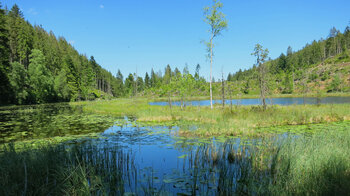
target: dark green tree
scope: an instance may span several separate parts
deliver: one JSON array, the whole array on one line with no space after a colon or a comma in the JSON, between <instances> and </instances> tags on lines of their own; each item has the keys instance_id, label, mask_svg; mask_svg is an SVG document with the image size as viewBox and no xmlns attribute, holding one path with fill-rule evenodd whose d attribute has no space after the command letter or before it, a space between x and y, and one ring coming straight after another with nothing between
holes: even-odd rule
<instances>
[{"instance_id":1,"label":"dark green tree","mask_svg":"<svg viewBox=\"0 0 350 196\"><path fill-rule=\"evenodd\" d=\"M134 90L135 84L133 73L132 75L131 72L125 80L125 91L128 96L134 96L135 88Z\"/></svg>"},{"instance_id":2,"label":"dark green tree","mask_svg":"<svg viewBox=\"0 0 350 196\"><path fill-rule=\"evenodd\" d=\"M10 11L9 10L8 18L9 36L9 44L11 53L10 54L10 62L12 62L19 61L18 42L18 33L20 32L21 26L21 22L23 19L23 14L20 10L17 4L14 4Z\"/></svg>"},{"instance_id":3,"label":"dark green tree","mask_svg":"<svg viewBox=\"0 0 350 196\"><path fill-rule=\"evenodd\" d=\"M172 71L170 65L168 64L165 69L164 75L163 77L163 81L165 84L169 84L172 76Z\"/></svg>"},{"instance_id":4,"label":"dark green tree","mask_svg":"<svg viewBox=\"0 0 350 196\"><path fill-rule=\"evenodd\" d=\"M194 76L195 80L199 80L200 78L199 72L201 67L200 68L200 64L197 64L196 66L195 75Z\"/></svg>"},{"instance_id":5,"label":"dark green tree","mask_svg":"<svg viewBox=\"0 0 350 196\"><path fill-rule=\"evenodd\" d=\"M9 58L10 52L8 42L8 37L9 35L7 27L7 22L5 16L5 10L3 10L0 2L0 90L1 94L0 99L0 104L8 103L12 97L11 96L12 94L8 77L8 73L10 70Z\"/></svg>"},{"instance_id":6,"label":"dark green tree","mask_svg":"<svg viewBox=\"0 0 350 196\"><path fill-rule=\"evenodd\" d=\"M29 81L27 75L27 71L22 64L21 64L17 62L13 62L12 64L11 62L11 70L9 74L9 78L11 86L13 90L15 97L15 103L22 104L26 103L29 94L28 91L28 87Z\"/></svg>"},{"instance_id":7,"label":"dark green tree","mask_svg":"<svg viewBox=\"0 0 350 196\"><path fill-rule=\"evenodd\" d=\"M147 72L146 71L144 80L145 86L146 89L150 88L151 84L150 86L150 78Z\"/></svg>"},{"instance_id":8,"label":"dark green tree","mask_svg":"<svg viewBox=\"0 0 350 196\"><path fill-rule=\"evenodd\" d=\"M157 81L158 81L157 76L154 71L152 67L151 74L151 76L150 81L151 87L156 87Z\"/></svg>"},{"instance_id":9,"label":"dark green tree","mask_svg":"<svg viewBox=\"0 0 350 196\"><path fill-rule=\"evenodd\" d=\"M36 49L33 49L30 56L30 63L28 69L28 73L30 84L31 90L31 94L34 99L34 103L43 103L51 101L53 96L53 81L51 73L50 73L45 64L45 57L41 51Z\"/></svg>"},{"instance_id":10,"label":"dark green tree","mask_svg":"<svg viewBox=\"0 0 350 196\"><path fill-rule=\"evenodd\" d=\"M56 96L56 100L59 101L69 101L70 99L70 90L67 84L67 80L66 73L65 69L62 69L59 73L54 79L54 89Z\"/></svg>"},{"instance_id":11,"label":"dark green tree","mask_svg":"<svg viewBox=\"0 0 350 196\"><path fill-rule=\"evenodd\" d=\"M124 82L123 76L120 70L118 68L118 71L116 75L116 95L117 97L121 97L124 96L124 85L123 80Z\"/></svg>"}]
</instances>

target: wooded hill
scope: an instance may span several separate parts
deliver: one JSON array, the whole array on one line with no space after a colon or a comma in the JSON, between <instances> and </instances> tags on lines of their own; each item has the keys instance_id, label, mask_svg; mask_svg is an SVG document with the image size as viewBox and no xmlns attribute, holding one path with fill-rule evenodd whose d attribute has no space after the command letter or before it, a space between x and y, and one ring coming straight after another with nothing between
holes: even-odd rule
<instances>
[{"instance_id":1,"label":"wooded hill","mask_svg":"<svg viewBox=\"0 0 350 196\"><path fill-rule=\"evenodd\" d=\"M330 31L329 35L327 39L321 39L318 41L314 41L310 44L306 44L304 48L296 52L293 51L291 47L288 47L286 54L282 53L278 58L268 61L266 64L269 74L266 80L268 80L270 93L275 94L307 93L319 91L326 92L350 92L350 62L349 52L350 44L350 27L346 27L343 33L333 27ZM257 73L257 67L253 66L252 68L242 71L241 69L236 73L228 75L227 80L235 83L236 85L241 86L242 93L247 94L258 94L258 83L256 75Z\"/></svg>"},{"instance_id":2,"label":"wooded hill","mask_svg":"<svg viewBox=\"0 0 350 196\"><path fill-rule=\"evenodd\" d=\"M40 26L32 26L29 22L25 20L22 13L16 4L9 10L2 9L0 3L0 90L1 94L0 99L0 104L10 104L8 103L23 104L40 103L64 101L93 99L102 95L118 95L118 80L109 72L104 69L95 61L93 57L88 58L84 55L78 53L71 44L66 41L64 37L56 37L53 32L47 32Z\"/></svg>"}]
</instances>

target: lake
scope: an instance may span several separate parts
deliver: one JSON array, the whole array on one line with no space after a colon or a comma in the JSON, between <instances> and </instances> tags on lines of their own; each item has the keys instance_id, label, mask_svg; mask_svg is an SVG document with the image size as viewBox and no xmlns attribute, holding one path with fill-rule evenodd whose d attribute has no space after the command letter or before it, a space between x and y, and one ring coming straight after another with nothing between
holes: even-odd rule
<instances>
[{"instance_id":1,"label":"lake","mask_svg":"<svg viewBox=\"0 0 350 196\"><path fill-rule=\"evenodd\" d=\"M90 164L96 171L96 175L100 176L107 189L107 194L128 195L140 194L181 195L189 195L198 194L203 195L229 194L233 193L240 194L256 194L256 187L267 186L273 174L259 162L252 161L252 154L258 149L260 154L268 157L269 145L273 144L278 146L281 141L287 138L296 138L301 135L280 127L273 137L263 138L216 137L212 138L189 138L178 135L179 126L138 126L137 121L130 117L117 118L100 115L84 113L81 107L73 107L67 104L46 104L48 105L5 107L0 108L0 144L6 144L10 142L25 142L28 146L38 139L45 140L50 140L56 137L69 137L59 145L62 152L71 153L71 157L76 157L85 164ZM345 125L330 124L323 126L298 126L299 133L312 129L318 129L323 130L327 125L331 128ZM90 133L98 133L93 137L85 135ZM81 135L81 137L69 138L73 136ZM120 179L116 181L111 179ZM348 122L345 126L349 126Z\"/></svg>"},{"instance_id":2,"label":"lake","mask_svg":"<svg viewBox=\"0 0 350 196\"><path fill-rule=\"evenodd\" d=\"M292 105L294 104L298 105L305 104L317 104L318 102L317 98L315 97L284 97L282 98L270 98L266 99L267 104L280 105ZM319 101L320 104L337 104L350 103L350 97L322 97ZM260 105L262 101L258 98L253 98L255 99L233 99L232 102L233 105ZM210 106L210 100L198 100L196 101L187 101L186 100L185 105L190 106L188 105L197 106ZM148 104L152 105L167 106L169 102L151 102ZM181 101L174 101L173 100L172 105L176 106L180 106L181 105ZM213 104L222 104L222 100L213 100ZM225 100L225 104L230 104L232 100Z\"/></svg>"}]
</instances>

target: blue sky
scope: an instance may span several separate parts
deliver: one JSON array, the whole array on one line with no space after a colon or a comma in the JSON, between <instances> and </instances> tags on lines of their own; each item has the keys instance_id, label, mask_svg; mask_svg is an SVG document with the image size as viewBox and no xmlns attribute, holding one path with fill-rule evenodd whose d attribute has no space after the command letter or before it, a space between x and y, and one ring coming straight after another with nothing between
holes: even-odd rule
<instances>
[{"instance_id":1,"label":"blue sky","mask_svg":"<svg viewBox=\"0 0 350 196\"><path fill-rule=\"evenodd\" d=\"M79 52L88 56L93 55L99 64L114 74L120 69L124 75L130 72L136 72L142 76L153 67L155 71L163 70L168 63L173 68L178 67L181 71L186 63L193 74L197 62L201 65L201 75L209 78L209 64L205 56L206 52L205 46L200 42L209 38L208 25L203 22L203 7L211 4L211 0L69 0L0 0L4 6L11 8L14 3L18 4L27 20L33 24L41 25L48 31L52 30L56 36L64 36ZM221 77L221 70L226 75L231 72L249 68L254 64L254 59L251 54L255 44L259 43L270 50L270 58L276 58L290 46L295 50L300 50L305 44L327 36L330 28L334 26L343 32L350 20L350 0L266 0L221 0L224 5L222 12L226 15L228 22L228 30L215 40L214 77L217 79Z\"/></svg>"}]
</instances>

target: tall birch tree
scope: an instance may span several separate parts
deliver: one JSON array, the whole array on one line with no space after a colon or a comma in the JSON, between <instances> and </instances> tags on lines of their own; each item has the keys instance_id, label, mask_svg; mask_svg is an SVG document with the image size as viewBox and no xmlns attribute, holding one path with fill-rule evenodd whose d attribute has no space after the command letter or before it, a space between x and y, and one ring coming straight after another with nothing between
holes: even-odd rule
<instances>
[{"instance_id":1,"label":"tall birch tree","mask_svg":"<svg viewBox=\"0 0 350 196\"><path fill-rule=\"evenodd\" d=\"M222 3L216 0L213 0L213 2L212 6L208 6L204 8L204 13L205 17L204 21L210 26L209 30L210 34L210 38L208 42L205 42L206 46L207 46L208 56L210 59L210 99L211 109L213 109L213 104L212 99L213 101L212 94L212 77L213 57L213 51L214 45L213 41L215 37L219 36L223 30L227 28L227 21L224 14L220 11L222 9L223 5Z\"/></svg>"}]
</instances>

